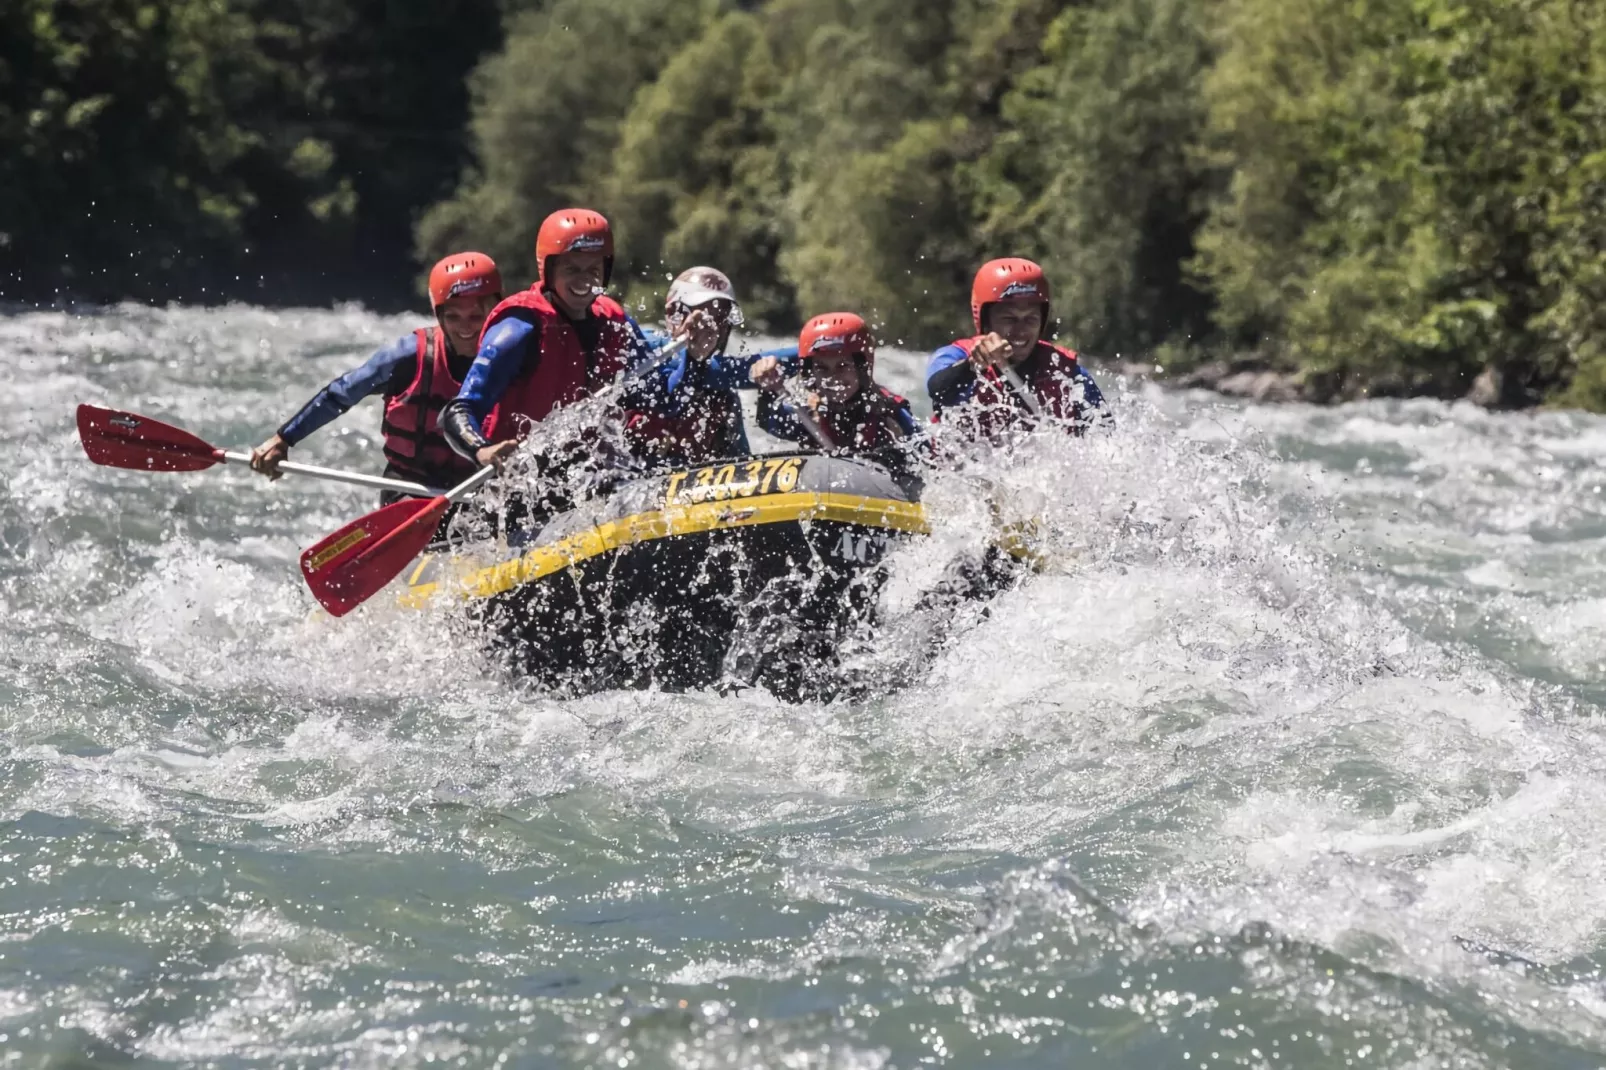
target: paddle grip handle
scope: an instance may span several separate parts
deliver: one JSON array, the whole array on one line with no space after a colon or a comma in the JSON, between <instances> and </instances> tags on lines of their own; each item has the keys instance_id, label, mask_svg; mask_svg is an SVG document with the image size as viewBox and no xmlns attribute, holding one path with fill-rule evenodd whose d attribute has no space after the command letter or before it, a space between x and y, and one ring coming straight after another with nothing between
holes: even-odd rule
<instances>
[{"instance_id":1,"label":"paddle grip handle","mask_svg":"<svg viewBox=\"0 0 1606 1070\"><path fill-rule=\"evenodd\" d=\"M406 495L424 498L436 497L447 493L442 489L414 482L374 476L285 461L278 466L281 472L317 479L397 492ZM247 453L219 450L216 456L229 463L251 465L251 455Z\"/></svg>"}]
</instances>

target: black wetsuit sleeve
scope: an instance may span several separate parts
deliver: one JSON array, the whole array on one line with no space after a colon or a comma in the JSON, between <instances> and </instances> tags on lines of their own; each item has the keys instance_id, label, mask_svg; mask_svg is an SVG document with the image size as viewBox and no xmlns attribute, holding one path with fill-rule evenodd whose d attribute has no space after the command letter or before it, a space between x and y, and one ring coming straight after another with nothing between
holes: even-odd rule
<instances>
[{"instance_id":1,"label":"black wetsuit sleeve","mask_svg":"<svg viewBox=\"0 0 1606 1070\"><path fill-rule=\"evenodd\" d=\"M785 404L776 394L761 390L758 395L755 408L757 421L764 431L772 436L801 445L816 447L815 440L796 418L789 405Z\"/></svg>"},{"instance_id":2,"label":"black wetsuit sleeve","mask_svg":"<svg viewBox=\"0 0 1606 1070\"><path fill-rule=\"evenodd\" d=\"M477 461L477 451L490 444L480 430L479 421L475 419L468 403L459 397L446 404L439 415L438 423L443 436L452 450L467 459Z\"/></svg>"}]
</instances>

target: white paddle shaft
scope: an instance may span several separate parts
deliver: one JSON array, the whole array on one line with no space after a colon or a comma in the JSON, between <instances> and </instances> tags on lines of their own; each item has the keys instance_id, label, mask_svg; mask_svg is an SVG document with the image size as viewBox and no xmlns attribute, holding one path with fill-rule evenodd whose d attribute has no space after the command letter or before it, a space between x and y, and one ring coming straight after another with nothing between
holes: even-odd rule
<instances>
[{"instance_id":1,"label":"white paddle shaft","mask_svg":"<svg viewBox=\"0 0 1606 1070\"><path fill-rule=\"evenodd\" d=\"M1018 373L1012 366L1005 364L996 365L1001 374L1008 382L1031 414L1035 416L1041 416L1043 412L1040 402L1032 391L1024 382Z\"/></svg>"},{"instance_id":2,"label":"white paddle shaft","mask_svg":"<svg viewBox=\"0 0 1606 1070\"><path fill-rule=\"evenodd\" d=\"M339 482L382 490L388 490L412 496L429 498L442 495L446 491L418 483L332 469L286 461L277 466L281 472L334 482ZM227 462L249 466L251 462L251 454L234 451L223 451L223 457Z\"/></svg>"}]
</instances>

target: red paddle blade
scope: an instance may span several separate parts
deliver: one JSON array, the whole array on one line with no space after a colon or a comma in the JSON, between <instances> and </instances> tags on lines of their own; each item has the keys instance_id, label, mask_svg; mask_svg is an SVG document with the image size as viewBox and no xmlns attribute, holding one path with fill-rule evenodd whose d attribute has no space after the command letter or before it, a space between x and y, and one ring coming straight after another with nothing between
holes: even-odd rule
<instances>
[{"instance_id":1,"label":"red paddle blade","mask_svg":"<svg viewBox=\"0 0 1606 1070\"><path fill-rule=\"evenodd\" d=\"M332 616L342 616L381 590L427 547L450 504L444 496L431 499L402 499L354 521L303 552L301 560L302 573L315 597Z\"/></svg>"},{"instance_id":2,"label":"red paddle blade","mask_svg":"<svg viewBox=\"0 0 1606 1070\"><path fill-rule=\"evenodd\" d=\"M203 470L223 461L222 452L203 440L176 427L135 414L81 403L77 410L77 423L81 442L88 457L96 464L140 470L170 472Z\"/></svg>"}]
</instances>

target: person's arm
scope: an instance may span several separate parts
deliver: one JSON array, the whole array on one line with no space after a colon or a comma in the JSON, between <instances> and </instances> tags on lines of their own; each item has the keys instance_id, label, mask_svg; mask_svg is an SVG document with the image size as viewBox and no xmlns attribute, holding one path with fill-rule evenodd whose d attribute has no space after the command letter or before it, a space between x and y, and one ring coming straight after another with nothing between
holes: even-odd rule
<instances>
[{"instance_id":1,"label":"person's arm","mask_svg":"<svg viewBox=\"0 0 1606 1070\"><path fill-rule=\"evenodd\" d=\"M683 351L668 359L637 366L637 370L627 377L621 388L620 408L649 412L668 418L679 418L686 404L693 400L701 388L702 376L699 366L701 362L691 361Z\"/></svg>"},{"instance_id":2,"label":"person's arm","mask_svg":"<svg viewBox=\"0 0 1606 1070\"><path fill-rule=\"evenodd\" d=\"M343 414L364 398L376 393L395 394L407 389L417 372L417 342L415 336L408 335L371 355L364 364L327 384L269 439L251 451L251 467L274 481L281 475L279 465L288 455L290 448Z\"/></svg>"},{"instance_id":3,"label":"person's arm","mask_svg":"<svg viewBox=\"0 0 1606 1070\"><path fill-rule=\"evenodd\" d=\"M918 473L916 458L922 444L917 424L907 401L902 404L887 404L876 418L888 420L896 427L901 436L897 442L864 452L863 457L882 466L907 493L918 494L922 481Z\"/></svg>"},{"instance_id":4,"label":"person's arm","mask_svg":"<svg viewBox=\"0 0 1606 1070\"><path fill-rule=\"evenodd\" d=\"M974 366L970 362L966 353L958 345L949 345L935 351L928 364L926 385L929 397L937 410L961 404L970 397L974 389L976 379Z\"/></svg>"},{"instance_id":5,"label":"person's arm","mask_svg":"<svg viewBox=\"0 0 1606 1070\"><path fill-rule=\"evenodd\" d=\"M658 362L661 343L655 343L649 336L649 332L627 313L624 320L627 346L631 350L624 362L625 369L635 369L645 367Z\"/></svg>"},{"instance_id":6,"label":"person's arm","mask_svg":"<svg viewBox=\"0 0 1606 1070\"><path fill-rule=\"evenodd\" d=\"M1114 425L1114 416L1104 396L1091 375L1079 361L1074 367L1072 389L1080 391L1080 399L1075 407L1074 419L1083 427L1094 426L1109 427Z\"/></svg>"},{"instance_id":7,"label":"person's arm","mask_svg":"<svg viewBox=\"0 0 1606 1070\"><path fill-rule=\"evenodd\" d=\"M745 389L755 387L749 375L753 365L770 356L778 359L787 378L798 374L799 357L797 348L793 346L766 350L748 355L717 354L705 362L705 380L711 389Z\"/></svg>"},{"instance_id":8,"label":"person's arm","mask_svg":"<svg viewBox=\"0 0 1606 1070\"><path fill-rule=\"evenodd\" d=\"M647 362L656 358L656 355L664 350L671 340L670 335L666 332L660 329L652 327L645 327L637 324L637 331L646 349L646 356L638 355L632 367L633 372L643 370Z\"/></svg>"},{"instance_id":9,"label":"person's arm","mask_svg":"<svg viewBox=\"0 0 1606 1070\"><path fill-rule=\"evenodd\" d=\"M762 390L758 393L755 416L763 430L772 436L795 443L814 445L813 438L797 419L790 405L770 391Z\"/></svg>"},{"instance_id":10,"label":"person's arm","mask_svg":"<svg viewBox=\"0 0 1606 1070\"><path fill-rule=\"evenodd\" d=\"M332 422L365 398L377 394L394 394L405 390L416 374L417 343L414 335L407 335L374 353L360 366L331 381L279 429L278 434L290 447L298 444L312 433Z\"/></svg>"},{"instance_id":11,"label":"person's arm","mask_svg":"<svg viewBox=\"0 0 1606 1070\"><path fill-rule=\"evenodd\" d=\"M466 458L477 461L478 451L489 444L482 431L485 418L529 359L538 359L538 354L531 349L532 341L539 337L533 324L515 315L495 322L482 338L478 353L465 378L458 395L444 407L439 416L439 423L444 437L453 450Z\"/></svg>"}]
</instances>

